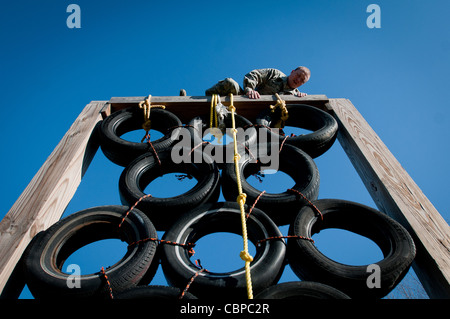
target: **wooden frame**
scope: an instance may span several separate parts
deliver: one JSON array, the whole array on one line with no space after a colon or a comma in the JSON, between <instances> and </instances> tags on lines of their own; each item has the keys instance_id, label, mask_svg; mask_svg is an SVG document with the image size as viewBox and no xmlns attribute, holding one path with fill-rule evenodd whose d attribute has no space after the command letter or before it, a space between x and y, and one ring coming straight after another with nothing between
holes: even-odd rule
<instances>
[{"instance_id":1,"label":"wooden frame","mask_svg":"<svg viewBox=\"0 0 450 319\"><path fill-rule=\"evenodd\" d=\"M329 99L323 95L312 95L301 98L290 96L281 96L289 104L309 104L325 110L335 116L339 124L338 139L364 183L379 209L393 217L408 229L415 241L417 248L417 255L413 267L427 292L431 298L450 298L450 227L434 207L349 100L343 99ZM0 223L0 290L2 298L17 297L23 288L23 284L20 280L20 267L16 267L27 245L35 234L46 229L60 219L74 194L98 147L95 131L95 127L102 119L113 111L126 107L135 106L147 97L114 97L109 101L93 101L85 107L63 138ZM163 104L169 110L175 113L185 123L196 115L208 114L210 105L210 97L180 96L158 97L151 97L152 104ZM234 96L234 103L238 113L251 120L262 110L275 102L275 96L263 96L258 100L252 100L242 96ZM222 102L228 106L229 98L222 98Z\"/></svg>"},{"instance_id":2,"label":"wooden frame","mask_svg":"<svg viewBox=\"0 0 450 319\"><path fill-rule=\"evenodd\" d=\"M328 104L339 124L338 140L357 171L379 210L389 215L402 224L412 234L417 250L417 254L413 264L414 269L430 298L450 298L450 227L432 204L416 184L349 100L343 99L331 99Z\"/></svg>"}]
</instances>

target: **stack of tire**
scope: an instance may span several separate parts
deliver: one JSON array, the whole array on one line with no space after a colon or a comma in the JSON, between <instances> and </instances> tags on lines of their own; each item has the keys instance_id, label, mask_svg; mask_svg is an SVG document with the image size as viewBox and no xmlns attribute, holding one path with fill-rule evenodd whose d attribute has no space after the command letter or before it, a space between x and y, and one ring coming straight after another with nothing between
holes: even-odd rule
<instances>
[{"instance_id":1,"label":"stack of tire","mask_svg":"<svg viewBox=\"0 0 450 319\"><path fill-rule=\"evenodd\" d=\"M240 210L236 200L237 194L235 165L231 163L219 164L205 154L204 147L221 147L201 143L204 130L208 127L206 117L198 117L183 127L177 116L166 109L151 109L152 128L166 134L150 144L130 142L120 138L123 134L141 128L143 121L142 110L136 107L118 110L102 121L98 130L102 151L108 159L124 168L119 180L120 195L123 206L103 206L86 209L68 216L34 237L23 256L27 285L35 298L110 298L112 291L115 298L134 298L169 299L178 298L189 282L189 291L183 294L183 298L213 298L246 299L245 269L224 273L202 271L191 259L191 245L206 235L217 232L241 233ZM319 185L319 172L313 159L323 154L334 144L338 129L336 121L331 115L317 108L301 104L288 106L289 118L284 125L308 129L311 133L287 138L271 129L277 121L277 113L268 111L260 114L254 123L241 116L236 115L236 126L247 128L245 138L238 141L246 146L258 143L258 128L265 128L277 145L283 145L279 154L279 169L295 179L294 188L278 194L264 193L250 185L244 178L259 171L262 159L254 160L260 153L242 157L239 166L243 190L247 195L247 213L255 201L247 220L249 240L255 244L256 252L250 266L254 296L258 299L318 299L381 298L388 294L401 280L408 270L415 256L415 247L410 235L400 224L377 210L354 202L330 199L318 199ZM344 229L369 238L381 248L384 258L377 263L381 275L379 288L369 288L367 266L353 266L336 262L322 254L311 240L304 240L327 228ZM67 283L69 275L61 270L65 260L78 249L92 242L116 237L128 244L127 252L120 261L101 272L81 276L79 288L69 289ZM144 188L159 176L174 172L181 172L195 178L198 184L184 194L168 198L146 196ZM189 157L202 156L202 162L189 161L177 164L172 159L171 153L186 127L194 145L202 145L190 150ZM160 263L170 287L150 285ZM278 283L287 263L301 281ZM278 226L289 225L289 239L284 240ZM157 231L165 231L161 241L157 241ZM194 121L200 124L200 130L192 129ZM218 202L221 190L226 202ZM231 126L227 116L227 127ZM134 209L129 208L138 202Z\"/></svg>"}]
</instances>

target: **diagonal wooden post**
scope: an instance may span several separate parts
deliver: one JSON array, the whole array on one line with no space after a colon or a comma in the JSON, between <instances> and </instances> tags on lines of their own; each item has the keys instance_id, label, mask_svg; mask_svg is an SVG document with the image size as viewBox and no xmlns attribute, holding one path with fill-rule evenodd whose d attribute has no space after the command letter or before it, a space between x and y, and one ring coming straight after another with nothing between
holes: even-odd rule
<instances>
[{"instance_id":1,"label":"diagonal wooden post","mask_svg":"<svg viewBox=\"0 0 450 319\"><path fill-rule=\"evenodd\" d=\"M101 101L93 101L86 106L40 169L0 223L0 292L4 298L3 290L23 252L35 234L46 229L60 219L77 188L86 169L98 148L98 144L91 137L97 124L102 118L100 113L107 102Z\"/></svg>"},{"instance_id":2,"label":"diagonal wooden post","mask_svg":"<svg viewBox=\"0 0 450 319\"><path fill-rule=\"evenodd\" d=\"M426 291L431 298L450 298L450 227L413 180L349 100L345 99L330 99L328 104L339 124L339 132L338 139L361 178L378 208L395 219L408 229L414 239L417 249L417 254L413 267Z\"/></svg>"}]
</instances>

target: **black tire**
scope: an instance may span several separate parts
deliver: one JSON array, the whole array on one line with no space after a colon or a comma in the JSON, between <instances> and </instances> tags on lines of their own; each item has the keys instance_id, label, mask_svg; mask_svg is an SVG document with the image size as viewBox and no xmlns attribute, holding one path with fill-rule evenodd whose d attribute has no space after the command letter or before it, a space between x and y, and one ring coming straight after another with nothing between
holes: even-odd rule
<instances>
[{"instance_id":1,"label":"black tire","mask_svg":"<svg viewBox=\"0 0 450 319\"><path fill-rule=\"evenodd\" d=\"M384 214L370 207L357 203L341 200L324 199L315 201L314 205L320 210L323 216L323 222L312 207L306 206L302 208L289 230L289 235L300 236L310 238L316 233L328 228L336 228L350 231L373 240L380 248L385 258L376 263L380 268L380 288L368 288L367 281L371 273L368 269L368 265L360 266L346 265L335 261L322 254L311 241L300 239L288 239L288 260L293 271L300 279L320 282L334 287L344 292L352 298L380 298L386 295L397 285L407 272L415 256L415 245L409 233L396 221Z\"/></svg>"},{"instance_id":2,"label":"black tire","mask_svg":"<svg viewBox=\"0 0 450 319\"><path fill-rule=\"evenodd\" d=\"M260 209L255 209L247 220L248 236L249 240L256 246L256 253L253 260L250 264L253 292L255 294L268 287L277 283L283 271L285 264L285 244L283 240L268 240L257 246L257 241L270 237L282 235L274 223ZM207 204L193 210L180 218L169 231L164 234L163 239L183 244L194 243L203 236L216 232L228 232L238 234L242 234L239 205L237 203L221 202L222 203ZM245 299L247 296L245 271L243 267L237 270L226 273L218 273L207 271L200 272L190 286L189 291L199 298L234 298ZM163 245L161 251L161 265L166 278L170 285L184 289L194 275L200 270L191 260L186 248L172 245Z\"/></svg>"},{"instance_id":3,"label":"black tire","mask_svg":"<svg viewBox=\"0 0 450 319\"><path fill-rule=\"evenodd\" d=\"M285 143L299 147L313 158L315 158L325 153L334 143L337 137L338 125L334 117L324 111L312 106L300 104L288 104L287 106L289 117L285 123L286 126L291 126L305 129L313 131L312 133L287 138ZM279 110L272 113L269 109L259 114L255 122L258 125L273 128L280 116ZM286 137L275 131L270 131L271 138L278 138L282 142Z\"/></svg>"},{"instance_id":4,"label":"black tire","mask_svg":"<svg viewBox=\"0 0 450 319\"><path fill-rule=\"evenodd\" d=\"M178 164L173 161L171 149L162 152L158 152L158 158L151 153L144 154L129 164L123 171L119 180L119 191L121 200L124 205L132 206L141 198L146 195L143 191L152 181L163 174L178 172L188 174L197 180L197 184L190 190L182 194L172 197L164 198L151 196L140 201L137 207L145 213L152 221L158 231L165 231L185 212L206 202L216 202L220 194L220 175L216 164L198 149L195 149L186 159L187 162ZM185 153L188 154L190 150L185 149ZM197 157L202 160L196 163Z\"/></svg>"},{"instance_id":5,"label":"black tire","mask_svg":"<svg viewBox=\"0 0 450 319\"><path fill-rule=\"evenodd\" d=\"M126 166L133 160L144 153L153 151L151 147L148 143L131 142L123 139L120 137L126 133L135 130L141 129L144 122L144 118L142 109L135 107L130 107L115 112L103 120L99 128L100 146L105 156L114 163L121 166ZM152 129L160 132L165 135L159 139L151 142L156 151L160 151L171 147L178 139L182 123L174 114L164 109L155 108L151 110L150 120Z\"/></svg>"},{"instance_id":6,"label":"black tire","mask_svg":"<svg viewBox=\"0 0 450 319\"><path fill-rule=\"evenodd\" d=\"M331 299L350 299L350 297L338 290L330 286L315 282L300 281L296 282L288 282L277 284L266 289L257 295L254 299L276 299L299 300Z\"/></svg>"},{"instance_id":7,"label":"black tire","mask_svg":"<svg viewBox=\"0 0 450 319\"><path fill-rule=\"evenodd\" d=\"M151 286L140 286L132 288L117 295L114 299L149 299L157 301L171 300L175 300L179 299L183 291L179 288L166 286L153 285ZM181 299L198 299L192 293L186 292Z\"/></svg>"},{"instance_id":8,"label":"black tire","mask_svg":"<svg viewBox=\"0 0 450 319\"><path fill-rule=\"evenodd\" d=\"M119 206L102 206L87 209L71 215L59 221L46 230L37 234L27 248L24 257L24 268L27 284L31 292L36 299L83 298L109 298L109 291L104 275L100 272L80 276L80 287L68 288L67 283L71 275L63 272L62 268L66 259L74 252L87 244L104 239L116 238L131 244L143 239L157 237L157 233L151 222L143 213L136 209L130 212L120 227L119 226L129 207ZM157 245L156 241L148 241L130 245L123 258L110 267L104 269L114 295L137 285L150 282L158 266L157 260L154 262Z\"/></svg>"},{"instance_id":9,"label":"black tire","mask_svg":"<svg viewBox=\"0 0 450 319\"><path fill-rule=\"evenodd\" d=\"M296 182L292 189L302 193L310 201L318 198L320 178L318 169L313 159L307 154L299 148L289 145L284 145L279 155L279 166L278 170L287 174ZM265 212L278 226L290 224L293 220L298 212L299 208L308 202L296 192L286 190L284 193L264 193L258 200L256 206ZM258 163L250 157L246 157L241 160L239 167L243 192L248 195L246 203L251 207L263 190L256 189L247 182L246 178L253 174L257 173L261 168L261 161L260 150L258 150ZM237 178L234 164L226 164L222 171L222 191L225 199L230 201L235 200L238 194L237 186Z\"/></svg>"},{"instance_id":10,"label":"black tire","mask_svg":"<svg viewBox=\"0 0 450 319\"><path fill-rule=\"evenodd\" d=\"M244 154L245 148L256 143L257 141L257 131L251 122L242 116L235 114L235 127L243 129L243 131L238 131L237 135L238 149L240 154ZM231 143L225 145L221 144L203 144L202 148L204 152L213 157L221 169L225 163L233 163L234 149L234 145L232 141ZM203 137L205 133L209 128L209 117L205 115L203 116L197 116L190 121L188 127L191 134L191 140L194 148L204 142ZM221 133L233 138L233 134L231 130L232 126L232 119L230 114L225 117L224 122L226 126L226 130Z\"/></svg>"}]
</instances>

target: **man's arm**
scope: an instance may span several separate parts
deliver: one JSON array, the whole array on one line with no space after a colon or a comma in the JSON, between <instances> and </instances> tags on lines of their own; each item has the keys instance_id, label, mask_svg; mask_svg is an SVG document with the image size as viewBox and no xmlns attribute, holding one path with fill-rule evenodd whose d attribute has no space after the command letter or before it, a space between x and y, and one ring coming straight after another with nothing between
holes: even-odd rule
<instances>
[{"instance_id":1,"label":"man's arm","mask_svg":"<svg viewBox=\"0 0 450 319\"><path fill-rule=\"evenodd\" d=\"M244 91L246 95L250 98L256 99L260 98L260 94L256 90L257 87L261 85L269 79L274 76L275 69L271 69L267 68L268 69L257 69L252 71L248 73L244 76Z\"/></svg>"}]
</instances>

